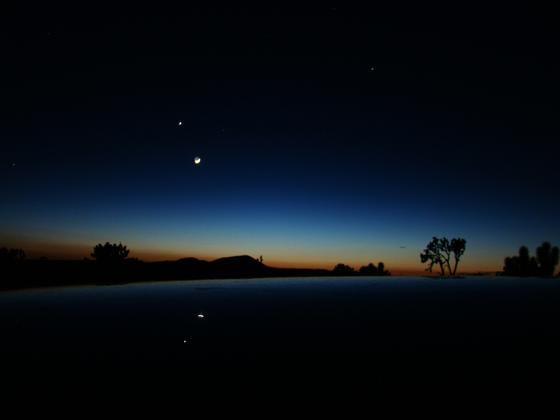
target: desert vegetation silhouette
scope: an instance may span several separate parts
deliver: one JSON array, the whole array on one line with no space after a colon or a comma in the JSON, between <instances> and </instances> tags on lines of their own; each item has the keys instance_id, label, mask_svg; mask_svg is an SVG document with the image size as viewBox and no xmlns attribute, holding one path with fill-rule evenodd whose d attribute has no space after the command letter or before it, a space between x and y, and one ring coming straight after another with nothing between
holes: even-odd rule
<instances>
[{"instance_id":1,"label":"desert vegetation silhouette","mask_svg":"<svg viewBox=\"0 0 560 420\"><path fill-rule=\"evenodd\" d=\"M518 256L506 257L504 261L504 265L502 274L508 276L533 277L552 277L559 262L559 248L556 246L553 247L550 242L546 241L536 249L536 257L530 256L528 247L524 246L519 247Z\"/></svg>"},{"instance_id":2,"label":"desert vegetation silhouette","mask_svg":"<svg viewBox=\"0 0 560 420\"><path fill-rule=\"evenodd\" d=\"M343 276L352 275L356 274L356 272L354 268L350 266L346 265L342 263L339 263L333 268L332 273L336 275Z\"/></svg>"},{"instance_id":3,"label":"desert vegetation silhouette","mask_svg":"<svg viewBox=\"0 0 560 420\"><path fill-rule=\"evenodd\" d=\"M5 279L2 287L7 288L28 284L43 286L53 284L69 284L78 281L95 283L105 278L111 278L107 281L149 281L165 279L244 278L248 277L285 276L391 276L390 272L382 261L377 264L370 263L357 269L343 263L337 264L332 270L320 269L288 269L271 267L264 265L262 256L255 258L244 256L225 257L212 261L199 260L195 258L185 258L175 261L144 262L135 258L129 258L130 251L125 244L105 242L94 246L90 255L95 261L86 259L82 261L37 259L29 259L23 249L18 248L0 247L0 266ZM530 277L560 277L556 270L560 261L560 248L546 241L535 249L535 255L531 256L527 246L521 246L518 251L518 255L505 257L503 271L496 274L507 276ZM436 268L440 275L457 276L460 263L466 249L466 240L462 238L433 237L420 255L421 262L427 264L426 270L431 272Z\"/></svg>"},{"instance_id":4,"label":"desert vegetation silhouette","mask_svg":"<svg viewBox=\"0 0 560 420\"><path fill-rule=\"evenodd\" d=\"M426 247L420 255L421 262L428 264L426 271L432 272L434 266L439 266L441 276L445 275L445 271L447 268L449 276L455 276L460 260L466 249L466 240L463 238L454 238L450 241L445 237L441 238L433 237Z\"/></svg>"},{"instance_id":5,"label":"desert vegetation silhouette","mask_svg":"<svg viewBox=\"0 0 560 420\"><path fill-rule=\"evenodd\" d=\"M123 262L128 256L130 252L125 245L120 244L112 244L107 242L104 244L98 244L94 247L93 252L89 255L97 261L103 263L109 263L113 264Z\"/></svg>"},{"instance_id":6,"label":"desert vegetation silhouette","mask_svg":"<svg viewBox=\"0 0 560 420\"><path fill-rule=\"evenodd\" d=\"M358 272L352 267L342 263L337 264L332 270L332 274L340 276L358 275L371 276L389 276L391 275L390 271L386 270L383 262L379 262L377 266L371 262L366 266L361 267Z\"/></svg>"},{"instance_id":7,"label":"desert vegetation silhouette","mask_svg":"<svg viewBox=\"0 0 560 420\"><path fill-rule=\"evenodd\" d=\"M12 263L25 260L26 255L23 249L16 248L12 248L0 247L0 263Z\"/></svg>"}]
</instances>

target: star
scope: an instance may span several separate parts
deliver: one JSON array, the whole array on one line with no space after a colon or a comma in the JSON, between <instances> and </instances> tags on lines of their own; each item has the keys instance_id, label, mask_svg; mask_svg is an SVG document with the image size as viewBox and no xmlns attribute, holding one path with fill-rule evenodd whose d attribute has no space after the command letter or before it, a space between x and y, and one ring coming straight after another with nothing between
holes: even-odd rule
<instances>
[{"instance_id":1,"label":"star","mask_svg":"<svg viewBox=\"0 0 560 420\"><path fill-rule=\"evenodd\" d=\"M372 66L371 68L370 66L370 70L373 71L376 69Z\"/></svg>"},{"instance_id":2,"label":"star","mask_svg":"<svg viewBox=\"0 0 560 420\"><path fill-rule=\"evenodd\" d=\"M183 122L182 124L182 121L179 121L178 124L178 126L182 126Z\"/></svg>"}]
</instances>

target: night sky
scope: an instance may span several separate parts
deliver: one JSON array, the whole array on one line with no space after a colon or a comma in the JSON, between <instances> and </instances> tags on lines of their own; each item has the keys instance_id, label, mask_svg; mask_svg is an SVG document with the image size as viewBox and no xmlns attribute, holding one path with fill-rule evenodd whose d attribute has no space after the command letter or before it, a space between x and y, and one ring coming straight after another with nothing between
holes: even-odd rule
<instances>
[{"instance_id":1,"label":"night sky","mask_svg":"<svg viewBox=\"0 0 560 420\"><path fill-rule=\"evenodd\" d=\"M0 135L0 245L24 248L30 257L83 258L98 241L127 243L132 255L148 260L170 259L191 256L210 259L230 255L262 255L268 265L331 268L340 261L357 267L382 260L393 272L424 269L417 256L433 235L468 239L463 270L500 270L505 256L514 254L522 243L533 251L544 240L560 244L558 169L559 133L558 32L550 10L409 10L407 14L345 7L343 2L310 9L203 9L91 14L77 11L5 15L1 18L2 56ZM201 165L194 166L193 157L201 156Z\"/></svg>"}]
</instances>

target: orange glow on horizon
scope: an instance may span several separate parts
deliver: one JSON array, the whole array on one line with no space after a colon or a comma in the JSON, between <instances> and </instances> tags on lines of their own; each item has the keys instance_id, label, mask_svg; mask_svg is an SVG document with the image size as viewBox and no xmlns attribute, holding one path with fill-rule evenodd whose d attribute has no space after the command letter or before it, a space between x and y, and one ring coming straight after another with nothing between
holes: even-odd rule
<instances>
[{"instance_id":1,"label":"orange glow on horizon","mask_svg":"<svg viewBox=\"0 0 560 420\"><path fill-rule=\"evenodd\" d=\"M288 256L284 258L268 258L264 255L263 263L271 267L286 268L321 269L331 270L338 263L345 263L357 270L362 266L371 263L377 264L380 260L384 262L387 269L394 275L437 275L440 271L434 268L433 274L425 271L425 266L418 261L403 260L402 258L377 258L370 261L363 261L350 258L326 256L322 261L316 256L308 259L303 257L295 258ZM29 258L36 259L43 257L56 260L80 260L89 257L93 247L82 244L55 244L43 242L24 242L19 241L7 245L12 247L23 248ZM235 255L249 255L257 259L261 255L255 255L245 252L219 254L215 253L204 253L189 251L176 251L132 248L129 257L136 258L147 262L164 261L171 261L191 257L209 261L224 257ZM461 263L459 271L465 273L487 272L494 273L501 270L501 263L476 263L471 261Z\"/></svg>"}]
</instances>

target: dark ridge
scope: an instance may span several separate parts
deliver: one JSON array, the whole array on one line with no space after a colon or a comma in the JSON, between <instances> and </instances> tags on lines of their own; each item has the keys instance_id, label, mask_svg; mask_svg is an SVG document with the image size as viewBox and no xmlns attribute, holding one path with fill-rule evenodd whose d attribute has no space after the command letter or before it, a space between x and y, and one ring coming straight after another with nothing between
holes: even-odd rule
<instances>
[{"instance_id":1,"label":"dark ridge","mask_svg":"<svg viewBox=\"0 0 560 420\"><path fill-rule=\"evenodd\" d=\"M31 260L25 259L1 263L0 268L1 277L0 290L61 286L122 284L133 282L206 279L241 278L285 277L298 276L324 276L333 275L333 271L320 269L277 268L268 266L256 259L246 255L221 258L211 261L207 261L194 258L184 258L174 261L146 262L132 258L119 261L69 260Z\"/></svg>"}]
</instances>

